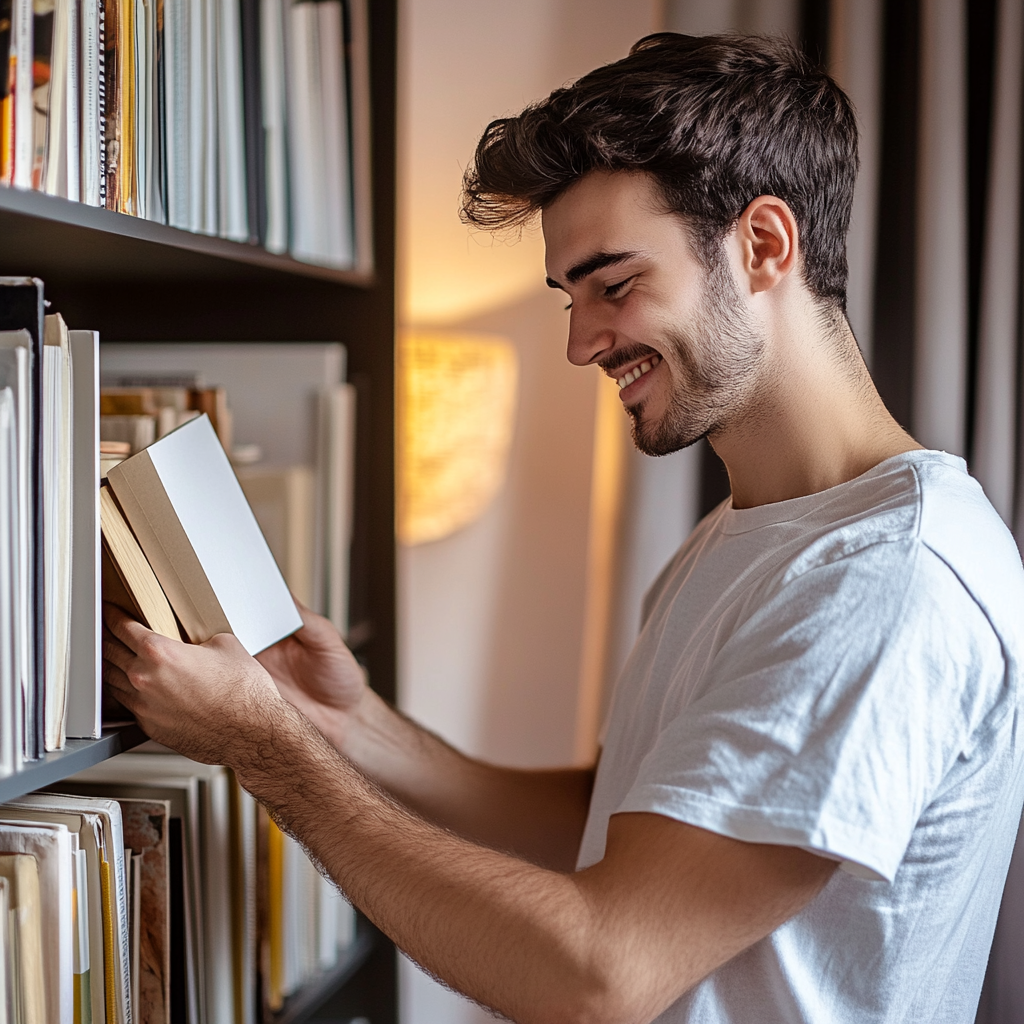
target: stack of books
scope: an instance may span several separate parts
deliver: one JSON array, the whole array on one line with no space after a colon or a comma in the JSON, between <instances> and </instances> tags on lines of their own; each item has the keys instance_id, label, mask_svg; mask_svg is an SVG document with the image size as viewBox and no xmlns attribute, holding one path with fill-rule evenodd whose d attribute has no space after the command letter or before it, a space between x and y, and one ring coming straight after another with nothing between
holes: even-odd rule
<instances>
[{"instance_id":1,"label":"stack of books","mask_svg":"<svg viewBox=\"0 0 1024 1024\"><path fill-rule=\"evenodd\" d=\"M323 0L315 3L263 0L0 0L0 184L40 191L195 232L255 244L312 263L339 268L356 267L360 218L355 206L365 204L364 186L367 74L367 0Z\"/></svg>"},{"instance_id":2,"label":"stack of books","mask_svg":"<svg viewBox=\"0 0 1024 1024\"><path fill-rule=\"evenodd\" d=\"M355 939L355 913L335 887L318 873L298 845L279 831L225 769L199 764L156 747L154 752L124 754L40 792L0 806L0 1006L13 1024L170 1024L176 1022L224 1021L251 1024L270 1016L297 987L334 968Z\"/></svg>"}]
</instances>

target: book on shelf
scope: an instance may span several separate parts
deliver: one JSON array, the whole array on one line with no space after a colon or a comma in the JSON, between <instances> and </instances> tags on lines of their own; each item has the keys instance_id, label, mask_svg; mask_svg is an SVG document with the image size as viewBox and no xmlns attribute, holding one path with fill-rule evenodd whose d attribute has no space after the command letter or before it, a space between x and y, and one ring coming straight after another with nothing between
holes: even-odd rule
<instances>
[{"instance_id":1,"label":"book on shelf","mask_svg":"<svg viewBox=\"0 0 1024 1024\"><path fill-rule=\"evenodd\" d=\"M200 644L220 632L232 632L251 655L257 653L301 627L301 618L207 415L202 414L108 471L108 484L190 641Z\"/></svg>"},{"instance_id":2,"label":"book on shelf","mask_svg":"<svg viewBox=\"0 0 1024 1024\"><path fill-rule=\"evenodd\" d=\"M215 0L196 6L181 0L0 0L0 63L0 184L35 190L203 234L263 245L269 250L332 268L369 270L368 140L354 134L369 134L367 0L329 0L294 4L287 0Z\"/></svg>"}]
</instances>

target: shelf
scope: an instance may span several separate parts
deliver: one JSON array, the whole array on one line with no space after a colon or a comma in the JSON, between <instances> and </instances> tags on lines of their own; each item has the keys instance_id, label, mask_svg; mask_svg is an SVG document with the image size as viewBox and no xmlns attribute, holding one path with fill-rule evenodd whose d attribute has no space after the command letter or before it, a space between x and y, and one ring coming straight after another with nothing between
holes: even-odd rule
<instances>
[{"instance_id":1,"label":"shelf","mask_svg":"<svg viewBox=\"0 0 1024 1024\"><path fill-rule=\"evenodd\" d=\"M270 1018L274 1024L295 1024L317 1008L352 976L366 960L373 948L373 933L368 929L360 929L354 943L342 953L339 963L332 969L325 972L304 985L301 990L286 1000L284 1007Z\"/></svg>"},{"instance_id":2,"label":"shelf","mask_svg":"<svg viewBox=\"0 0 1024 1024\"><path fill-rule=\"evenodd\" d=\"M67 281L231 280L281 280L283 275L364 287L375 283L371 272L329 268L298 261L290 256L271 253L258 246L199 234L40 193L0 186L0 273L62 278Z\"/></svg>"},{"instance_id":3,"label":"shelf","mask_svg":"<svg viewBox=\"0 0 1024 1024\"><path fill-rule=\"evenodd\" d=\"M64 750L48 753L42 759L25 763L21 771L0 779L0 802L8 801L59 781L75 773L134 747L145 741L147 737L138 726L132 725L104 731L100 738L95 740L67 740Z\"/></svg>"}]
</instances>

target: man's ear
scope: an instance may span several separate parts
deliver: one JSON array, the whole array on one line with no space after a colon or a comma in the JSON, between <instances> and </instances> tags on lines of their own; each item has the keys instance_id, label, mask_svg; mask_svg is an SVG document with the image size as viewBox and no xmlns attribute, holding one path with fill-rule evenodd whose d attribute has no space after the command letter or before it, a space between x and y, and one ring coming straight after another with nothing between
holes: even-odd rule
<instances>
[{"instance_id":1,"label":"man's ear","mask_svg":"<svg viewBox=\"0 0 1024 1024\"><path fill-rule=\"evenodd\" d=\"M788 204L775 196L765 195L753 200L741 214L734 232L734 241L739 248L740 271L747 278L752 293L768 291L793 271L797 264L799 249L799 235L796 220Z\"/></svg>"}]
</instances>

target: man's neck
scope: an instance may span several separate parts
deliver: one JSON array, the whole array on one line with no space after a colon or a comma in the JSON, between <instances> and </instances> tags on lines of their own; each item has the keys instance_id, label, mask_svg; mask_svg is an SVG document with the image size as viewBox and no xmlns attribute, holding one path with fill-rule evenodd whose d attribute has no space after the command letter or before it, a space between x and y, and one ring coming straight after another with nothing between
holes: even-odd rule
<instances>
[{"instance_id":1,"label":"man's neck","mask_svg":"<svg viewBox=\"0 0 1024 1024\"><path fill-rule=\"evenodd\" d=\"M762 385L748 406L728 424L708 438L728 469L735 508L747 508L815 493L857 477L892 456L922 447L893 420L876 390L847 326L841 338L819 336L804 344L775 345Z\"/></svg>"}]
</instances>

